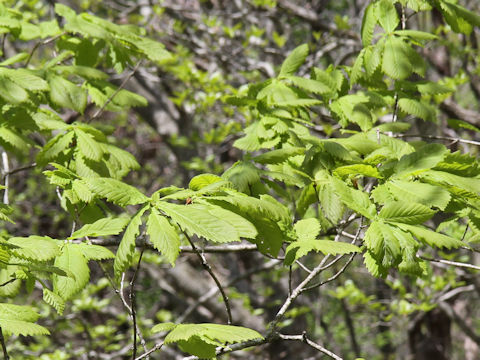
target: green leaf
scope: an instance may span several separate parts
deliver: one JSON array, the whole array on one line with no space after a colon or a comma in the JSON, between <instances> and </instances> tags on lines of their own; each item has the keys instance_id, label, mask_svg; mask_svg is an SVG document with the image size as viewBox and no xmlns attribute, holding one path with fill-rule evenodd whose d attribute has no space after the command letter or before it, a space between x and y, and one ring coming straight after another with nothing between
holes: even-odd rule
<instances>
[{"instance_id":1,"label":"green leaf","mask_svg":"<svg viewBox=\"0 0 480 360\"><path fill-rule=\"evenodd\" d=\"M94 261L102 260L111 259L115 258L115 256L110 250L103 246L90 244L80 243L81 244L76 244L84 256L86 260L96 260Z\"/></svg>"},{"instance_id":2,"label":"green leaf","mask_svg":"<svg viewBox=\"0 0 480 360\"><path fill-rule=\"evenodd\" d=\"M333 172L337 174L342 177L349 175L361 175L369 177L378 178L382 178L382 175L378 172L378 168L370 165L362 164L356 164L352 165L349 165L337 167Z\"/></svg>"},{"instance_id":3,"label":"green leaf","mask_svg":"<svg viewBox=\"0 0 480 360\"><path fill-rule=\"evenodd\" d=\"M394 79L401 80L406 78L411 75L413 68L411 64L409 58L409 45L399 38L392 36L390 36L386 39L385 44L384 53L382 63L382 68L385 73L389 76Z\"/></svg>"},{"instance_id":4,"label":"green leaf","mask_svg":"<svg viewBox=\"0 0 480 360\"><path fill-rule=\"evenodd\" d=\"M32 322L37 320L40 315L29 306L21 306L10 304L0 303L0 327L6 334L10 334L27 336L40 335L48 335L49 331L45 328Z\"/></svg>"},{"instance_id":5,"label":"green leaf","mask_svg":"<svg viewBox=\"0 0 480 360\"><path fill-rule=\"evenodd\" d=\"M129 221L129 218L112 218L108 217L99 220L93 223L84 225L82 228L74 232L68 239L74 239L81 238L87 236L97 237L101 236L116 235L120 233L125 227Z\"/></svg>"},{"instance_id":6,"label":"green leaf","mask_svg":"<svg viewBox=\"0 0 480 360\"><path fill-rule=\"evenodd\" d=\"M377 17L378 21L382 27L387 33L391 33L396 29L400 22L397 12L393 3L391 0L382 0L378 2L376 9L377 9Z\"/></svg>"},{"instance_id":7,"label":"green leaf","mask_svg":"<svg viewBox=\"0 0 480 360\"><path fill-rule=\"evenodd\" d=\"M408 114L413 115L427 121L435 121L435 110L427 105L419 101L413 99L407 98L402 98L398 100L398 105L401 110Z\"/></svg>"},{"instance_id":8,"label":"green leaf","mask_svg":"<svg viewBox=\"0 0 480 360\"><path fill-rule=\"evenodd\" d=\"M446 249L458 248L466 246L466 244L459 240L449 236L436 232L429 230L424 227L397 223L396 226L405 231L409 232L418 239L428 245L439 248L448 248Z\"/></svg>"},{"instance_id":9,"label":"green leaf","mask_svg":"<svg viewBox=\"0 0 480 360\"><path fill-rule=\"evenodd\" d=\"M448 151L442 144L428 144L423 146L414 152L403 156L399 161L395 169L395 172L397 176L415 175L432 168L441 161L442 161Z\"/></svg>"},{"instance_id":10,"label":"green leaf","mask_svg":"<svg viewBox=\"0 0 480 360\"><path fill-rule=\"evenodd\" d=\"M310 218L306 219L302 219L295 223L294 228L296 233L299 240L300 241L314 240L319 233L321 228L319 221L315 218Z\"/></svg>"},{"instance_id":11,"label":"green leaf","mask_svg":"<svg viewBox=\"0 0 480 360\"><path fill-rule=\"evenodd\" d=\"M255 339L264 339L257 331L246 328L237 326L213 324L206 323L200 324L179 324L177 325L170 323L156 325L152 330L156 332L172 330L165 338L164 343L166 344L177 343L182 350L191 354L205 359L215 357L216 350L216 346L225 347L229 344L237 343Z\"/></svg>"},{"instance_id":12,"label":"green leaf","mask_svg":"<svg viewBox=\"0 0 480 360\"><path fill-rule=\"evenodd\" d=\"M335 187L331 183L323 185L317 188L318 194L318 199L325 215L334 225L342 218L345 209L339 196L336 192Z\"/></svg>"},{"instance_id":13,"label":"green leaf","mask_svg":"<svg viewBox=\"0 0 480 360\"><path fill-rule=\"evenodd\" d=\"M34 91L47 91L49 88L48 83L40 77L34 75L29 71L25 69L15 69L1 68L0 66L0 77L6 77L17 84L19 86L27 90Z\"/></svg>"},{"instance_id":14,"label":"green leaf","mask_svg":"<svg viewBox=\"0 0 480 360\"><path fill-rule=\"evenodd\" d=\"M121 206L142 204L146 202L150 199L147 197L134 187L115 179L107 178L86 178L85 181L93 192L100 196L105 198L109 201Z\"/></svg>"},{"instance_id":15,"label":"green leaf","mask_svg":"<svg viewBox=\"0 0 480 360\"><path fill-rule=\"evenodd\" d=\"M375 15L375 3L371 3L366 7L362 21L361 33L362 43L364 48L371 44L372 39L375 26L377 22L377 19Z\"/></svg>"},{"instance_id":16,"label":"green leaf","mask_svg":"<svg viewBox=\"0 0 480 360\"><path fill-rule=\"evenodd\" d=\"M8 243L17 246L17 248L11 250L13 255L19 258L28 260L39 261L46 261L51 259L60 254L58 242L48 237L44 237L33 235L28 237L13 237L8 240Z\"/></svg>"},{"instance_id":17,"label":"green leaf","mask_svg":"<svg viewBox=\"0 0 480 360\"><path fill-rule=\"evenodd\" d=\"M295 86L303 90L316 94L321 94L321 95L330 93L333 89L327 85L320 81L296 76L286 76L287 79Z\"/></svg>"},{"instance_id":18,"label":"green leaf","mask_svg":"<svg viewBox=\"0 0 480 360\"><path fill-rule=\"evenodd\" d=\"M51 76L49 81L50 89L50 97L52 102L58 106L67 108L72 109L80 113L84 112L87 102L87 95L85 91L80 87L66 79L59 76Z\"/></svg>"},{"instance_id":19,"label":"green leaf","mask_svg":"<svg viewBox=\"0 0 480 360\"><path fill-rule=\"evenodd\" d=\"M0 96L8 103L15 104L19 104L23 103L27 101L29 96L26 90L8 78L6 77L0 77Z\"/></svg>"},{"instance_id":20,"label":"green leaf","mask_svg":"<svg viewBox=\"0 0 480 360\"><path fill-rule=\"evenodd\" d=\"M254 225L245 218L239 215L234 212L220 206L214 206L211 204L209 204L208 212L213 215L227 222L234 227L237 232L239 237L249 239L255 239L258 234L257 230Z\"/></svg>"},{"instance_id":21,"label":"green leaf","mask_svg":"<svg viewBox=\"0 0 480 360\"><path fill-rule=\"evenodd\" d=\"M86 286L90 277L90 271L87 262L87 260L84 256L79 246L76 244L65 243L62 248L61 255L56 257L55 260L54 265L72 274L75 277L70 277L54 275L53 282L54 292L60 295L65 300L69 300Z\"/></svg>"},{"instance_id":22,"label":"green leaf","mask_svg":"<svg viewBox=\"0 0 480 360\"><path fill-rule=\"evenodd\" d=\"M189 188L195 191L201 190L203 188L214 183L219 182L224 180L220 177L216 175L212 174L202 174L196 176L191 179L189 184Z\"/></svg>"},{"instance_id":23,"label":"green leaf","mask_svg":"<svg viewBox=\"0 0 480 360\"><path fill-rule=\"evenodd\" d=\"M305 149L297 147L288 147L290 148L285 148L273 150L254 157L253 160L254 161L261 164L277 164L282 163L289 159L290 157L298 155L305 153Z\"/></svg>"},{"instance_id":24,"label":"green leaf","mask_svg":"<svg viewBox=\"0 0 480 360\"><path fill-rule=\"evenodd\" d=\"M103 156L103 150L101 145L96 141L92 135L88 134L83 131L79 129L75 129L75 133L77 141L78 147L83 156L87 158L97 162L101 160Z\"/></svg>"},{"instance_id":25,"label":"green leaf","mask_svg":"<svg viewBox=\"0 0 480 360\"><path fill-rule=\"evenodd\" d=\"M471 177L460 176L446 172L442 171L430 170L420 174L421 178L425 181L432 182L442 185L454 193L459 193L463 196L474 196L478 197L480 194L480 179ZM464 194L466 192L469 194Z\"/></svg>"},{"instance_id":26,"label":"green leaf","mask_svg":"<svg viewBox=\"0 0 480 360\"><path fill-rule=\"evenodd\" d=\"M62 297L57 294L56 294L47 288L43 287L43 299L46 303L50 305L56 310L59 315L62 315L65 307L65 301Z\"/></svg>"},{"instance_id":27,"label":"green leaf","mask_svg":"<svg viewBox=\"0 0 480 360\"><path fill-rule=\"evenodd\" d=\"M282 65L278 77L282 77L294 74L300 67L304 63L309 51L307 44L303 44L294 49L285 60Z\"/></svg>"},{"instance_id":28,"label":"green leaf","mask_svg":"<svg viewBox=\"0 0 480 360\"><path fill-rule=\"evenodd\" d=\"M156 210L152 208L147 221L147 232L153 245L169 262L173 267L180 251L180 239L178 234L174 227L169 222L169 221Z\"/></svg>"},{"instance_id":29,"label":"green leaf","mask_svg":"<svg viewBox=\"0 0 480 360\"><path fill-rule=\"evenodd\" d=\"M415 40L423 41L424 40L435 40L439 37L435 35L427 32L416 30L404 29L406 30L398 30L393 33L400 36L407 36Z\"/></svg>"},{"instance_id":30,"label":"green leaf","mask_svg":"<svg viewBox=\"0 0 480 360\"><path fill-rule=\"evenodd\" d=\"M161 210L183 229L183 230L197 235L211 241L221 243L236 241L240 241L239 235L235 228L229 223L213 215L209 211L209 206L198 204L184 205L180 205L163 202L159 202L155 205Z\"/></svg>"},{"instance_id":31,"label":"green leaf","mask_svg":"<svg viewBox=\"0 0 480 360\"><path fill-rule=\"evenodd\" d=\"M398 264L401 260L401 249L398 238L393 231L395 228L380 221L373 221L365 234L364 241L372 257L379 263L381 267L388 268Z\"/></svg>"},{"instance_id":32,"label":"green leaf","mask_svg":"<svg viewBox=\"0 0 480 360\"><path fill-rule=\"evenodd\" d=\"M338 196L345 205L356 212L366 217L371 219L376 215L376 211L375 206L369 199L368 194L360 190L354 189L348 186L342 181L336 178L332 178L334 187Z\"/></svg>"},{"instance_id":33,"label":"green leaf","mask_svg":"<svg viewBox=\"0 0 480 360\"><path fill-rule=\"evenodd\" d=\"M117 250L114 263L114 268L115 276L118 277L132 264L133 256L135 251L136 239L140 231L139 227L143 223L141 218L144 212L150 207L144 205L135 215L131 220L125 231L124 235Z\"/></svg>"},{"instance_id":34,"label":"green leaf","mask_svg":"<svg viewBox=\"0 0 480 360\"><path fill-rule=\"evenodd\" d=\"M348 243L341 242L328 240L316 240L310 239L308 240L302 240L296 241L290 244L286 249L285 264L290 265L296 260L304 256L312 251L320 252L325 255L329 254L334 255L351 253L356 252L360 252L360 248L352 244Z\"/></svg>"},{"instance_id":35,"label":"green leaf","mask_svg":"<svg viewBox=\"0 0 480 360\"><path fill-rule=\"evenodd\" d=\"M420 203L427 206L436 207L443 211L450 201L451 197L448 191L441 187L419 182L415 182L398 180L393 180L386 183L386 185L393 196L398 200L402 200L408 202L413 202Z\"/></svg>"},{"instance_id":36,"label":"green leaf","mask_svg":"<svg viewBox=\"0 0 480 360\"><path fill-rule=\"evenodd\" d=\"M386 203L379 213L379 217L383 218L386 221L393 222L397 222L414 225L423 223L432 217L436 213L428 207L417 203L399 201L392 201Z\"/></svg>"}]
</instances>

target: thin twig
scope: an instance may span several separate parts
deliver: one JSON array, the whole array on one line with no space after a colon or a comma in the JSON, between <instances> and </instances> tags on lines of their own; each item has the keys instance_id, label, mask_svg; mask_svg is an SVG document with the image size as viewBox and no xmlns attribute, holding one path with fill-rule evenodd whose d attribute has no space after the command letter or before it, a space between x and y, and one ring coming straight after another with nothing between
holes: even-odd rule
<instances>
[{"instance_id":1,"label":"thin twig","mask_svg":"<svg viewBox=\"0 0 480 360\"><path fill-rule=\"evenodd\" d=\"M343 360L342 358L331 351L320 345L314 342L307 337L305 331L303 334L299 335L291 335L277 334L280 339L292 341L301 341L307 344L313 348L327 355L336 360Z\"/></svg>"},{"instance_id":2,"label":"thin twig","mask_svg":"<svg viewBox=\"0 0 480 360\"><path fill-rule=\"evenodd\" d=\"M220 282L216 276L213 272L211 267L208 263L203 253L200 253L189 236L185 232L184 234L191 246L195 253L199 258L203 267L209 274L216 284L222 296L225 306L227 314L227 322L229 325L232 324L232 319L231 310L228 298Z\"/></svg>"},{"instance_id":3,"label":"thin twig","mask_svg":"<svg viewBox=\"0 0 480 360\"><path fill-rule=\"evenodd\" d=\"M53 42L57 39L66 34L66 32L62 32L62 33L55 36L49 39L47 39L41 42L37 42L32 49L27 59L24 67L27 68L32 58L35 51L41 46L47 45L52 42Z\"/></svg>"},{"instance_id":4,"label":"thin twig","mask_svg":"<svg viewBox=\"0 0 480 360\"><path fill-rule=\"evenodd\" d=\"M459 267L472 269L476 270L480 270L480 266L458 262L448 260L440 259L429 258L424 256L417 256L420 258L424 260L432 262L436 262L445 264Z\"/></svg>"},{"instance_id":5,"label":"thin twig","mask_svg":"<svg viewBox=\"0 0 480 360\"><path fill-rule=\"evenodd\" d=\"M163 342L156 344L154 347L135 359L135 360L148 359L149 357L149 355L158 350L161 349L164 343Z\"/></svg>"},{"instance_id":6,"label":"thin twig","mask_svg":"<svg viewBox=\"0 0 480 360\"><path fill-rule=\"evenodd\" d=\"M136 340L137 334L136 307L136 303L135 290L134 288L138 273L140 268L141 262L143 255L144 249L142 249L140 253L139 259L134 273L130 282L130 288L129 295L131 307L131 314L133 325L133 343L132 360L134 360L136 356L137 350L137 338ZM147 351L145 340L140 336L139 336L145 351ZM148 355L146 359L148 360Z\"/></svg>"},{"instance_id":7,"label":"thin twig","mask_svg":"<svg viewBox=\"0 0 480 360\"><path fill-rule=\"evenodd\" d=\"M204 303L209 299L216 295L219 291L219 287L214 286L206 293L199 298L195 303L190 305L184 312L181 316L177 318L176 322L181 323L200 305ZM252 269L231 279L226 285L226 287L231 286L238 281L248 277L249 276L258 273L262 271L267 270L280 263L281 261L274 259L262 265Z\"/></svg>"},{"instance_id":8,"label":"thin twig","mask_svg":"<svg viewBox=\"0 0 480 360\"><path fill-rule=\"evenodd\" d=\"M1 327L0 328L0 342L2 347L4 358L4 360L8 360L10 359L8 353L6 345L4 336Z\"/></svg>"},{"instance_id":9,"label":"thin twig","mask_svg":"<svg viewBox=\"0 0 480 360\"><path fill-rule=\"evenodd\" d=\"M2 153L2 162L3 166L2 171L4 175L4 185L5 187L4 192L3 203L6 205L10 204L9 203L9 193L8 195L9 187L9 162L8 155L4 150Z\"/></svg>"},{"instance_id":10,"label":"thin twig","mask_svg":"<svg viewBox=\"0 0 480 360\"><path fill-rule=\"evenodd\" d=\"M19 280L17 278L13 278L9 280L4 282L5 283L0 284L0 287L3 287L15 281L15 280Z\"/></svg>"},{"instance_id":11,"label":"thin twig","mask_svg":"<svg viewBox=\"0 0 480 360\"><path fill-rule=\"evenodd\" d=\"M36 167L37 163L34 162L34 163L21 167L13 169L7 172L4 172L3 175L5 177L16 173Z\"/></svg>"},{"instance_id":12,"label":"thin twig","mask_svg":"<svg viewBox=\"0 0 480 360\"><path fill-rule=\"evenodd\" d=\"M416 137L424 139L442 140L447 141L454 141L467 144L473 145L480 146L480 142L479 141L467 140L459 138L454 137L442 136L431 135L413 134L394 134L393 137L400 138L409 138Z\"/></svg>"},{"instance_id":13,"label":"thin twig","mask_svg":"<svg viewBox=\"0 0 480 360\"><path fill-rule=\"evenodd\" d=\"M108 105L121 90L125 87L127 83L136 72L142 63L143 59L137 62L135 66L132 70L125 78L120 85L110 96L105 102L102 106L102 107L97 110L92 117L88 119L87 123L92 121L98 118L105 110Z\"/></svg>"}]
</instances>

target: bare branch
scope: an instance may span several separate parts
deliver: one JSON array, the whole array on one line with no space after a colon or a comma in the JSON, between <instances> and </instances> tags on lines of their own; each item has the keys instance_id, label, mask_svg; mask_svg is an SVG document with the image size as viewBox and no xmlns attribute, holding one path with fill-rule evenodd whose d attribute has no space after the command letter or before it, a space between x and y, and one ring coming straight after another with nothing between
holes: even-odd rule
<instances>
[{"instance_id":1,"label":"bare branch","mask_svg":"<svg viewBox=\"0 0 480 360\"><path fill-rule=\"evenodd\" d=\"M459 267L472 269L476 270L480 270L480 266L452 261L448 260L440 259L434 259L423 256L417 256L420 258L424 260L432 262L436 262L454 266Z\"/></svg>"},{"instance_id":2,"label":"bare branch","mask_svg":"<svg viewBox=\"0 0 480 360\"><path fill-rule=\"evenodd\" d=\"M342 358L331 351L309 339L306 335L306 333L301 334L303 335L290 335L278 334L278 337L284 340L295 341L301 341L307 344L313 348L327 355L336 360L343 360Z\"/></svg>"}]
</instances>

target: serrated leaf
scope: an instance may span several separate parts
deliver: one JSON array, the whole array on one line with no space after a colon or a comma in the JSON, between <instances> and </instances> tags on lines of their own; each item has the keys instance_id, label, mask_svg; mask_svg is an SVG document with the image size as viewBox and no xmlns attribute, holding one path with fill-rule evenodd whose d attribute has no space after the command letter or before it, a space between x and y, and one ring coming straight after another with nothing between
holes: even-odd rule
<instances>
[{"instance_id":1,"label":"serrated leaf","mask_svg":"<svg viewBox=\"0 0 480 360\"><path fill-rule=\"evenodd\" d=\"M415 225L416 224L422 224L433 216L436 213L428 207L417 203L400 201L391 201L386 203L379 213L378 215L386 221L393 222L398 222L402 223Z\"/></svg>"},{"instance_id":2,"label":"serrated leaf","mask_svg":"<svg viewBox=\"0 0 480 360\"><path fill-rule=\"evenodd\" d=\"M189 184L189 188L195 191L201 190L203 188L211 184L222 181L224 180L220 177L216 175L212 174L202 174L196 176L191 179Z\"/></svg>"},{"instance_id":3,"label":"serrated leaf","mask_svg":"<svg viewBox=\"0 0 480 360\"><path fill-rule=\"evenodd\" d=\"M363 16L361 29L361 33L362 43L364 48L371 44L372 39L375 26L377 22L377 19L375 15L375 3L370 3L366 8Z\"/></svg>"},{"instance_id":4,"label":"serrated leaf","mask_svg":"<svg viewBox=\"0 0 480 360\"><path fill-rule=\"evenodd\" d=\"M418 174L432 168L441 161L442 161L448 151L442 144L428 144L423 146L414 152L403 156L399 161L395 169L396 176L403 176L413 174Z\"/></svg>"},{"instance_id":5,"label":"serrated leaf","mask_svg":"<svg viewBox=\"0 0 480 360\"><path fill-rule=\"evenodd\" d=\"M157 207L164 212L185 231L192 233L211 241L222 243L234 241L240 241L238 233L234 227L229 223L209 213L209 206L197 204L185 205L180 205L163 202L157 202Z\"/></svg>"},{"instance_id":6,"label":"serrated leaf","mask_svg":"<svg viewBox=\"0 0 480 360\"><path fill-rule=\"evenodd\" d=\"M393 231L393 227L380 221L373 221L367 230L364 238L365 244L370 252L371 256L383 267L388 269L388 268L398 264L401 260L401 248L398 240Z\"/></svg>"},{"instance_id":7,"label":"serrated leaf","mask_svg":"<svg viewBox=\"0 0 480 360\"><path fill-rule=\"evenodd\" d=\"M273 150L262 154L257 156L253 158L254 161L261 164L277 164L281 163L285 161L289 158L293 156L298 155L305 153L305 149L297 147L291 147L289 148L285 148Z\"/></svg>"},{"instance_id":8,"label":"serrated leaf","mask_svg":"<svg viewBox=\"0 0 480 360\"><path fill-rule=\"evenodd\" d=\"M80 113L84 112L87 102L87 95L85 90L73 83L66 79L59 76L51 76L49 81L50 89L50 97L52 102L58 106L67 108L72 109Z\"/></svg>"},{"instance_id":9,"label":"serrated leaf","mask_svg":"<svg viewBox=\"0 0 480 360\"><path fill-rule=\"evenodd\" d=\"M77 141L77 145L80 151L85 158L90 159L94 161L100 161L103 156L103 149L101 145L95 140L93 136L90 135L79 129L75 129L75 133Z\"/></svg>"},{"instance_id":10,"label":"serrated leaf","mask_svg":"<svg viewBox=\"0 0 480 360\"><path fill-rule=\"evenodd\" d=\"M295 86L301 89L312 93L321 95L330 93L333 89L326 84L320 81L296 76L287 76L286 78Z\"/></svg>"},{"instance_id":11,"label":"serrated leaf","mask_svg":"<svg viewBox=\"0 0 480 360\"><path fill-rule=\"evenodd\" d=\"M213 215L227 222L234 227L237 232L239 237L249 239L255 239L258 233L257 230L253 224L243 217L231 211L220 206L212 206L212 204L209 204L208 212Z\"/></svg>"},{"instance_id":12,"label":"serrated leaf","mask_svg":"<svg viewBox=\"0 0 480 360\"><path fill-rule=\"evenodd\" d=\"M180 239L178 233L165 217L160 214L157 210L151 208L151 211L147 221L147 232L153 245L169 262L173 267L180 251Z\"/></svg>"},{"instance_id":13,"label":"serrated leaf","mask_svg":"<svg viewBox=\"0 0 480 360\"><path fill-rule=\"evenodd\" d=\"M80 243L81 244L76 244L78 248L82 253L87 260L100 260L113 259L115 256L110 250L103 246L90 244Z\"/></svg>"},{"instance_id":14,"label":"serrated leaf","mask_svg":"<svg viewBox=\"0 0 480 360\"><path fill-rule=\"evenodd\" d=\"M296 222L294 226L294 229L297 235L299 241L305 241L314 240L319 233L321 228L319 221L315 218L309 218L307 219L303 219Z\"/></svg>"},{"instance_id":15,"label":"serrated leaf","mask_svg":"<svg viewBox=\"0 0 480 360\"><path fill-rule=\"evenodd\" d=\"M54 240L48 237L44 237L33 235L28 237L14 237L9 239L8 242L13 245L17 245L17 248L11 250L12 254L17 257L23 259L37 261L44 261L49 260L60 254L58 243Z\"/></svg>"},{"instance_id":16,"label":"serrated leaf","mask_svg":"<svg viewBox=\"0 0 480 360\"><path fill-rule=\"evenodd\" d=\"M376 215L376 210L374 205L369 199L368 194L360 190L354 189L348 186L342 181L336 178L332 178L333 184L337 194L345 205L356 212L368 218L372 218Z\"/></svg>"},{"instance_id":17,"label":"serrated leaf","mask_svg":"<svg viewBox=\"0 0 480 360\"><path fill-rule=\"evenodd\" d=\"M119 277L122 272L123 272L131 265L133 257L135 251L136 239L140 231L139 227L143 223L141 218L143 214L149 207L145 206L139 210L131 220L125 231L124 235L122 239L118 248L115 256L114 267L115 276Z\"/></svg>"},{"instance_id":18,"label":"serrated leaf","mask_svg":"<svg viewBox=\"0 0 480 360\"><path fill-rule=\"evenodd\" d=\"M418 239L423 242L431 246L439 248L448 248L446 249L458 248L466 246L466 244L459 240L449 236L436 232L430 230L424 227L405 224L397 223L396 226L405 231L409 232Z\"/></svg>"},{"instance_id":19,"label":"serrated leaf","mask_svg":"<svg viewBox=\"0 0 480 360\"><path fill-rule=\"evenodd\" d=\"M88 266L87 261L78 245L76 244L65 243L62 248L61 255L56 257L55 260L54 265L65 270L74 275L74 277L70 277L54 275L53 282L54 292L60 295L65 300L70 300L73 296L84 288L88 282L90 277L90 270Z\"/></svg>"},{"instance_id":20,"label":"serrated leaf","mask_svg":"<svg viewBox=\"0 0 480 360\"><path fill-rule=\"evenodd\" d=\"M84 180L92 191L98 195L105 198L109 201L121 206L142 204L146 202L150 199L147 197L134 187L118 180L110 178L86 178Z\"/></svg>"},{"instance_id":21,"label":"serrated leaf","mask_svg":"<svg viewBox=\"0 0 480 360\"><path fill-rule=\"evenodd\" d=\"M326 217L329 220L335 225L341 218L344 212L344 207L340 198L336 192L335 187L331 184L326 184L319 187L317 191L318 191L318 199Z\"/></svg>"},{"instance_id":22,"label":"serrated leaf","mask_svg":"<svg viewBox=\"0 0 480 360\"><path fill-rule=\"evenodd\" d=\"M0 96L8 103L15 104L19 104L23 103L27 101L29 96L28 92L23 88L8 78L6 77L0 77Z\"/></svg>"},{"instance_id":23,"label":"serrated leaf","mask_svg":"<svg viewBox=\"0 0 480 360\"><path fill-rule=\"evenodd\" d=\"M439 38L435 35L427 32L416 30L406 29L404 30L398 30L393 33L400 36L407 36L415 40L423 41L424 40L434 40Z\"/></svg>"},{"instance_id":24,"label":"serrated leaf","mask_svg":"<svg viewBox=\"0 0 480 360\"><path fill-rule=\"evenodd\" d=\"M391 33L396 29L400 22L397 12L393 3L391 0L382 0L378 2L376 7L377 13L377 17L378 21L382 27L387 33Z\"/></svg>"},{"instance_id":25,"label":"serrated leaf","mask_svg":"<svg viewBox=\"0 0 480 360\"><path fill-rule=\"evenodd\" d=\"M337 174L342 177L349 175L361 175L369 177L378 178L382 178L382 175L379 173L378 168L370 165L362 164L356 164L352 165L349 165L337 167L333 172Z\"/></svg>"},{"instance_id":26,"label":"serrated leaf","mask_svg":"<svg viewBox=\"0 0 480 360\"><path fill-rule=\"evenodd\" d=\"M0 77L8 77L12 81L21 87L27 90L34 91L48 91L49 87L47 82L41 78L33 74L29 71L25 69L16 69L0 68Z\"/></svg>"},{"instance_id":27,"label":"serrated leaf","mask_svg":"<svg viewBox=\"0 0 480 360\"><path fill-rule=\"evenodd\" d=\"M394 79L401 80L406 78L411 75L413 69L412 65L409 60L409 45L402 40L398 38L393 36L389 36L386 40L384 50L382 64L382 68L385 73L389 76Z\"/></svg>"},{"instance_id":28,"label":"serrated leaf","mask_svg":"<svg viewBox=\"0 0 480 360\"><path fill-rule=\"evenodd\" d=\"M65 300L57 294L56 294L47 288L43 287L43 299L46 303L50 305L56 310L59 315L62 315L65 307Z\"/></svg>"},{"instance_id":29,"label":"serrated leaf","mask_svg":"<svg viewBox=\"0 0 480 360\"><path fill-rule=\"evenodd\" d=\"M81 238L87 236L93 236L97 237L101 236L116 235L120 233L126 226L130 219L128 218L103 218L93 223L84 225L82 228L74 232L68 239L74 239Z\"/></svg>"},{"instance_id":30,"label":"serrated leaf","mask_svg":"<svg viewBox=\"0 0 480 360\"><path fill-rule=\"evenodd\" d=\"M53 160L55 160L60 153L69 148L74 136L74 132L70 131L65 134L59 134L50 140L42 149L37 155L37 162L42 166Z\"/></svg>"},{"instance_id":31,"label":"serrated leaf","mask_svg":"<svg viewBox=\"0 0 480 360\"><path fill-rule=\"evenodd\" d=\"M0 303L0 326L5 333L10 334L27 336L30 335L45 335L49 334L47 329L34 323L39 317L39 314L32 308L28 306L21 306L12 304Z\"/></svg>"},{"instance_id":32,"label":"serrated leaf","mask_svg":"<svg viewBox=\"0 0 480 360\"><path fill-rule=\"evenodd\" d=\"M427 105L419 101L413 99L407 98L402 98L398 100L398 105L400 109L404 112L415 116L424 120L431 121L435 121L435 114L434 110Z\"/></svg>"},{"instance_id":33,"label":"serrated leaf","mask_svg":"<svg viewBox=\"0 0 480 360\"><path fill-rule=\"evenodd\" d=\"M285 264L290 265L296 260L304 256L312 251L320 252L325 255L329 254L334 255L351 253L356 252L360 252L360 248L352 244L348 243L341 242L328 240L300 240L292 243L286 248Z\"/></svg>"},{"instance_id":34,"label":"serrated leaf","mask_svg":"<svg viewBox=\"0 0 480 360\"><path fill-rule=\"evenodd\" d=\"M285 60L282 65L278 76L281 77L285 76L292 75L296 72L305 61L309 51L307 44L303 44L294 49Z\"/></svg>"},{"instance_id":35,"label":"serrated leaf","mask_svg":"<svg viewBox=\"0 0 480 360\"><path fill-rule=\"evenodd\" d=\"M386 185L393 196L394 196L399 200L420 203L427 206L433 206L439 208L440 210L444 210L450 201L451 197L448 191L441 187L419 182L415 182L398 180L392 180L394 181L387 182Z\"/></svg>"}]
</instances>

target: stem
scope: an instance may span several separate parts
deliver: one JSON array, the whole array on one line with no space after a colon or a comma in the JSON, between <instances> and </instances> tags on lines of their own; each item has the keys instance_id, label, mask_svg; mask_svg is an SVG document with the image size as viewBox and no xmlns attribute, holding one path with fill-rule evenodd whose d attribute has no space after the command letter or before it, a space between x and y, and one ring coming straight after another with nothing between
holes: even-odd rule
<instances>
[{"instance_id":1,"label":"stem","mask_svg":"<svg viewBox=\"0 0 480 360\"><path fill-rule=\"evenodd\" d=\"M221 284L216 276L213 272L211 267L208 263L203 253L200 253L189 236L184 232L184 234L190 244L192 248L195 253L199 258L203 267L209 274L216 284L221 294L226 308L227 316L227 321L228 325L232 325L232 319L231 310L228 298Z\"/></svg>"},{"instance_id":2,"label":"stem","mask_svg":"<svg viewBox=\"0 0 480 360\"><path fill-rule=\"evenodd\" d=\"M4 358L4 360L9 360L10 358L8 354L7 348L6 346L5 339L2 330L0 326L0 342L2 347Z\"/></svg>"}]
</instances>

